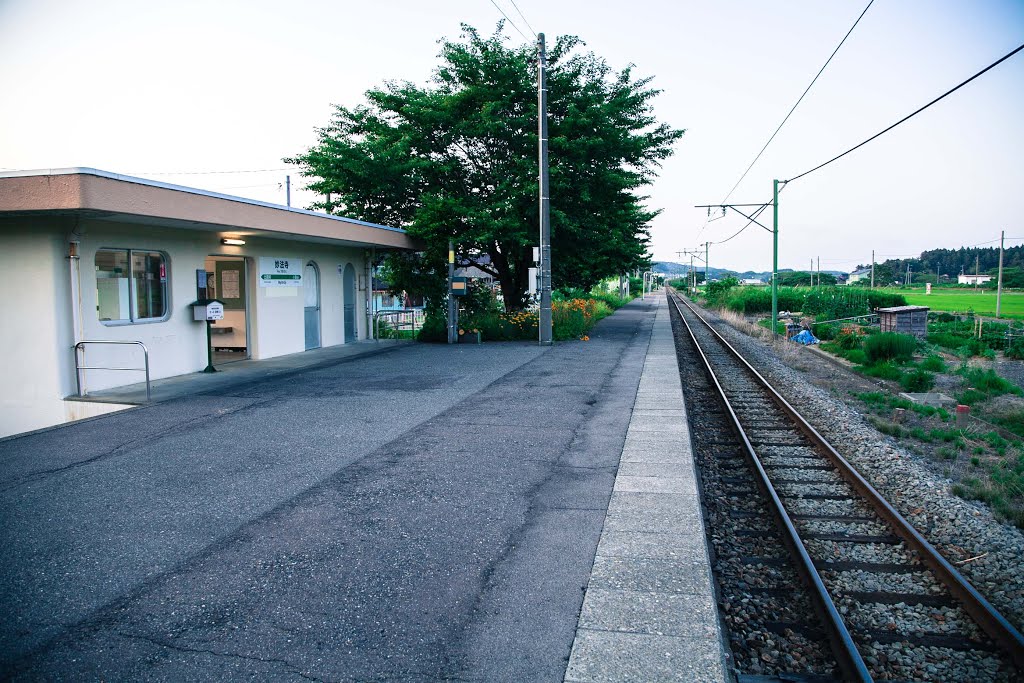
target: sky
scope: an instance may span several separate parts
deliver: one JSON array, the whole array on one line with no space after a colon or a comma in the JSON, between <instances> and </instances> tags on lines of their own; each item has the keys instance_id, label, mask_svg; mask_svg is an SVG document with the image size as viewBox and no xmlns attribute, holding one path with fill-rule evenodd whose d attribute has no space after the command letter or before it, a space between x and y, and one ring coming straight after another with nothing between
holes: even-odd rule
<instances>
[{"instance_id":1,"label":"sky","mask_svg":"<svg viewBox=\"0 0 1024 683\"><path fill-rule=\"evenodd\" d=\"M439 38L457 38L463 21L489 34L505 12L525 35L576 35L616 70L631 64L664 92L653 101L656 118L686 131L646 194L661 213L651 224L654 259L690 262L680 251L707 247L712 267L771 271L772 234L754 225L727 241L748 222L734 213L712 222L698 204L758 203L771 200L773 179L791 179L882 130L1024 43L1024 3L1019 0L876 0L746 179L730 196L730 190L867 5L869 0L710 0L702 1L514 0L484 0L274 1L0 0L0 171L85 166L283 204L285 175L292 174L294 207L312 201L297 173L281 161L316 144L316 129L329 123L333 104L359 105L366 91L391 79L426 83L437 64ZM924 249L997 244L1002 229L1009 245L1024 243L1024 50L953 95L845 158L786 186L779 200L779 268L805 269L818 258L822 269L848 271L871 260L918 255ZM505 32L515 44L527 40L510 25Z\"/></svg>"}]
</instances>

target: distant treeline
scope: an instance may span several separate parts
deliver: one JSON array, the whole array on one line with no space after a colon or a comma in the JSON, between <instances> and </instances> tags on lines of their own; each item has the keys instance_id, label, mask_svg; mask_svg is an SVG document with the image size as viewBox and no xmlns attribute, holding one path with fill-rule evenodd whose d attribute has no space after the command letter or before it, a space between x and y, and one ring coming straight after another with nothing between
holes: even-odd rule
<instances>
[{"instance_id":1,"label":"distant treeline","mask_svg":"<svg viewBox=\"0 0 1024 683\"><path fill-rule=\"evenodd\" d=\"M999 247L979 248L961 248L956 250L948 249L936 249L923 252L919 258L903 259L889 259L876 265L876 280L887 281L891 278L902 282L909 265L915 281L935 281L936 274L954 279L961 273L974 274L977 267L979 273L995 275L999 264ZM1024 244L1004 249L1004 268L1024 270ZM857 269L869 268L871 264L862 264Z\"/></svg>"}]
</instances>

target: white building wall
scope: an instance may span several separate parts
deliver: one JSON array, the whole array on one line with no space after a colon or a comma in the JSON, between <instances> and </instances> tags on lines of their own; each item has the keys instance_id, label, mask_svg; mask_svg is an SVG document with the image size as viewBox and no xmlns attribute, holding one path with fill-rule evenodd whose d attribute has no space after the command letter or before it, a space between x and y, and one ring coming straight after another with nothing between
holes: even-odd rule
<instances>
[{"instance_id":1,"label":"white building wall","mask_svg":"<svg viewBox=\"0 0 1024 683\"><path fill-rule=\"evenodd\" d=\"M0 437L17 432L33 430L63 421L64 411L61 402L53 399L62 396L68 374L73 377L73 364L69 298L67 293L68 261L65 257L64 224L51 220L44 223L36 221L31 231L23 230L17 221L0 221L0 271L3 275L3 295L0 299Z\"/></svg>"},{"instance_id":2,"label":"white building wall","mask_svg":"<svg viewBox=\"0 0 1024 683\"><path fill-rule=\"evenodd\" d=\"M364 273L364 249L308 242L246 237L246 246L232 247L219 243L226 233L186 230L82 219L78 224L80 239L82 339L91 340L143 341L149 351L152 380L200 371L207 365L205 324L194 321L190 305L196 298L196 269L204 269L207 255L246 256L250 357L258 359L305 351L303 288L258 287L258 258L262 256L296 258L304 264L313 260L319 268L321 293L321 346L343 344L342 268L350 262L358 274ZM0 269L8 285L0 301L0 376L4 388L0 395L0 437L64 422L67 414L62 399L76 392L67 239L75 221L34 218L0 220ZM167 255L169 319L132 324L105 324L98 319L95 255L102 248L161 251ZM142 351L136 346L89 346L86 365L143 366ZM94 391L143 381L143 372L90 370L85 377L85 389ZM355 307L358 339L366 338L366 290L357 288Z\"/></svg>"}]
</instances>

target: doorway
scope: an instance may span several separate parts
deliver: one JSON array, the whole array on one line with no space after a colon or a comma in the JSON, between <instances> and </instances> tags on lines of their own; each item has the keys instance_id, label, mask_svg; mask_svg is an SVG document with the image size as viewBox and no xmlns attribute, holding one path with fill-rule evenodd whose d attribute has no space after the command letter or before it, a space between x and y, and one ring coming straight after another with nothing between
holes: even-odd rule
<instances>
[{"instance_id":1,"label":"doorway","mask_svg":"<svg viewBox=\"0 0 1024 683\"><path fill-rule=\"evenodd\" d=\"M303 284L305 300L304 312L305 336L305 350L319 348L321 344L320 329L320 299L319 270L314 262L310 261L305 265L303 276Z\"/></svg>"},{"instance_id":2,"label":"doorway","mask_svg":"<svg viewBox=\"0 0 1024 683\"><path fill-rule=\"evenodd\" d=\"M344 323L344 343L354 342L356 338L355 302L356 296L356 279L355 270L351 263L344 266L343 275L343 301Z\"/></svg>"},{"instance_id":3,"label":"doorway","mask_svg":"<svg viewBox=\"0 0 1024 683\"><path fill-rule=\"evenodd\" d=\"M224 302L224 319L211 323L211 342L214 364L220 365L250 358L248 301L248 268L247 259L243 257L211 255L205 259L205 268L207 272L207 298L214 298Z\"/></svg>"}]
</instances>

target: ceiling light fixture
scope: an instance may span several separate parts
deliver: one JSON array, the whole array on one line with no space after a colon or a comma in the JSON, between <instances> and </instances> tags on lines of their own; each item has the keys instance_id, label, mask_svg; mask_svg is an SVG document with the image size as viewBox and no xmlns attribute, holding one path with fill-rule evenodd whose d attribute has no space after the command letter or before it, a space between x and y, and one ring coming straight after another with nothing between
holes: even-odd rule
<instances>
[{"instance_id":1,"label":"ceiling light fixture","mask_svg":"<svg viewBox=\"0 0 1024 683\"><path fill-rule=\"evenodd\" d=\"M229 238L222 238L221 243L225 245L240 246L246 243L243 239Z\"/></svg>"}]
</instances>

